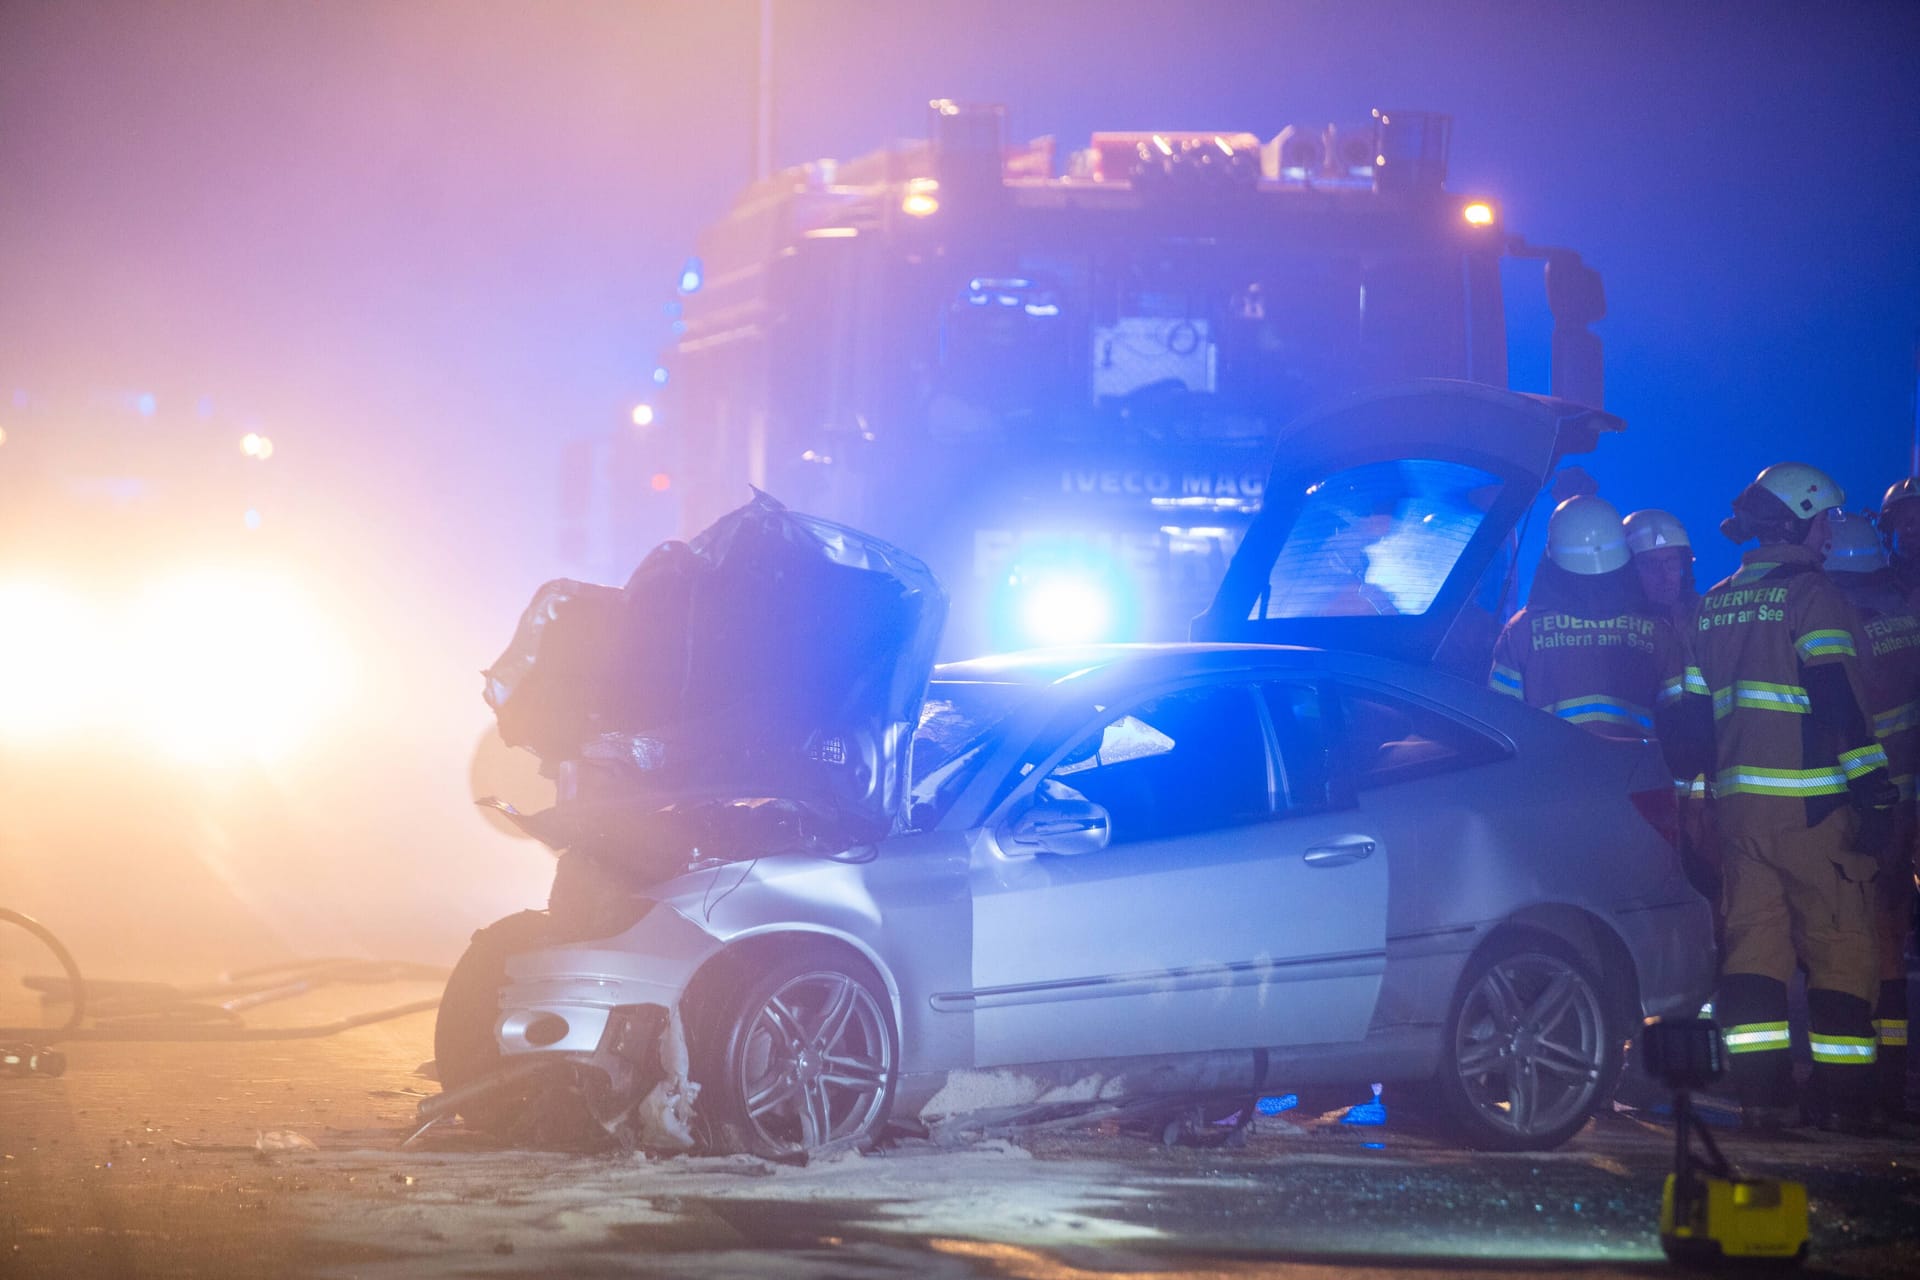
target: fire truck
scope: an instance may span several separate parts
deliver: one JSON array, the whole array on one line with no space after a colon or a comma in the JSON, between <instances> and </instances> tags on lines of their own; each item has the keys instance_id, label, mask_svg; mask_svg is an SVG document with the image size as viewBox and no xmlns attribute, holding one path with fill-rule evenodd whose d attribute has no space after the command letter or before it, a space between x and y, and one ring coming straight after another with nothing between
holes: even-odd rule
<instances>
[{"instance_id":1,"label":"fire truck","mask_svg":"<svg viewBox=\"0 0 1920 1280\"><path fill-rule=\"evenodd\" d=\"M1539 259L1552 315L1553 393L1598 405L1601 344L1588 326L1605 314L1600 278L1571 250L1534 246L1508 230L1494 201L1446 189L1449 118L1428 112L1379 112L1359 126L1288 127L1266 140L1246 132L1102 132L1064 158L1051 137L1008 146L1003 107L932 102L928 136L843 163L819 160L755 184L704 234L681 282L684 310L675 347L661 371L683 529L698 529L760 487L791 506L875 533L926 558L952 593L948 654L1077 641L1185 638L1190 620L1206 608L1260 499L1277 429L1309 407L1345 393L1426 376L1508 384L1502 258Z\"/></svg>"}]
</instances>

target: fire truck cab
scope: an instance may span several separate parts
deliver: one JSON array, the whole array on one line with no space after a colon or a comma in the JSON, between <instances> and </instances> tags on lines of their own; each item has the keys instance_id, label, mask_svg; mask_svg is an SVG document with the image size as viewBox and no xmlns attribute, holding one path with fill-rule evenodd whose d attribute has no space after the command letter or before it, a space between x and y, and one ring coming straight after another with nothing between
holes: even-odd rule
<instances>
[{"instance_id":1,"label":"fire truck cab","mask_svg":"<svg viewBox=\"0 0 1920 1280\"><path fill-rule=\"evenodd\" d=\"M1103 132L1062 161L1052 138L1007 146L1002 107L933 102L928 137L843 163L819 160L754 185L705 236L682 284L685 323L667 368L683 529L699 529L759 486L794 507L865 529L925 557L951 591L948 656L1052 642L1180 638L1208 604L1259 501L1279 427L1314 405L1348 392L1426 376L1508 383L1501 258L1536 257L1547 263L1555 394L1599 403L1599 341L1586 327L1605 312L1599 278L1570 251L1532 247L1504 228L1497 204L1445 189L1449 118L1420 112L1378 112L1361 127L1288 127L1266 141L1245 132Z\"/></svg>"}]
</instances>

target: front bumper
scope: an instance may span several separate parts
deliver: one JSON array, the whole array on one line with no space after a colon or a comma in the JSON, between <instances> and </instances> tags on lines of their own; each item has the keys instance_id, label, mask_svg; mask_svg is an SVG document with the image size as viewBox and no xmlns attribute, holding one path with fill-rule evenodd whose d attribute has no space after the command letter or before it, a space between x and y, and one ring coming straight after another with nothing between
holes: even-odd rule
<instances>
[{"instance_id":1,"label":"front bumper","mask_svg":"<svg viewBox=\"0 0 1920 1280\"><path fill-rule=\"evenodd\" d=\"M501 991L494 1031L500 1052L508 1057L536 1054L592 1054L600 1048L615 1010L623 1007L652 1005L676 1011L687 986L702 964L721 948L721 942L670 907L660 906L616 938L549 947L508 958L508 981Z\"/></svg>"}]
</instances>

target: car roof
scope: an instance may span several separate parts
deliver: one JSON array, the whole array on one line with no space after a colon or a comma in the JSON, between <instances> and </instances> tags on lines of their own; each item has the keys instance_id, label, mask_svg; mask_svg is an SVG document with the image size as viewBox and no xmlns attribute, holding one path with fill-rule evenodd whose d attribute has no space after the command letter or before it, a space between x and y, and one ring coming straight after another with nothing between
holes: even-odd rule
<instances>
[{"instance_id":1,"label":"car roof","mask_svg":"<svg viewBox=\"0 0 1920 1280\"><path fill-rule=\"evenodd\" d=\"M1230 643L1147 643L1138 644L1110 644L1034 649L940 664L933 672L934 681L1042 685L1092 673L1111 673L1125 669L1139 677L1260 665L1291 665L1314 650L1293 646Z\"/></svg>"}]
</instances>

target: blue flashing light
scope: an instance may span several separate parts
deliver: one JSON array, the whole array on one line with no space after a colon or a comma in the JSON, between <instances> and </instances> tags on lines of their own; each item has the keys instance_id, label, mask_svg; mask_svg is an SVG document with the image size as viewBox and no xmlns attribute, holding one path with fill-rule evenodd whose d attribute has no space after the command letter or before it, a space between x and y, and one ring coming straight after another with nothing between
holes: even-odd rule
<instances>
[{"instance_id":1,"label":"blue flashing light","mask_svg":"<svg viewBox=\"0 0 1920 1280\"><path fill-rule=\"evenodd\" d=\"M701 260L697 255L689 258L683 267L678 283L678 292L683 295L693 294L701 288L703 283L703 266Z\"/></svg>"},{"instance_id":2,"label":"blue flashing light","mask_svg":"<svg viewBox=\"0 0 1920 1280\"><path fill-rule=\"evenodd\" d=\"M663 304L662 313L667 319L677 319L683 314L684 308L683 303L676 298Z\"/></svg>"},{"instance_id":3,"label":"blue flashing light","mask_svg":"<svg viewBox=\"0 0 1920 1280\"><path fill-rule=\"evenodd\" d=\"M1368 1142L1361 1144L1364 1149L1373 1150L1383 1150L1387 1147L1385 1143L1375 1142Z\"/></svg>"},{"instance_id":4,"label":"blue flashing light","mask_svg":"<svg viewBox=\"0 0 1920 1280\"><path fill-rule=\"evenodd\" d=\"M1272 1116L1297 1107L1300 1101L1297 1094L1290 1093L1285 1095L1260 1097L1257 1101L1256 1110L1259 1115Z\"/></svg>"},{"instance_id":5,"label":"blue flashing light","mask_svg":"<svg viewBox=\"0 0 1920 1280\"><path fill-rule=\"evenodd\" d=\"M1140 604L1137 586L1114 551L1093 538L1063 535L1023 545L1015 554L993 603L992 626L997 643L1017 648L1095 643L1129 639L1137 627Z\"/></svg>"},{"instance_id":6,"label":"blue flashing light","mask_svg":"<svg viewBox=\"0 0 1920 1280\"><path fill-rule=\"evenodd\" d=\"M243 519L246 527L250 530L258 530L261 524L261 515L257 509L249 508L244 514Z\"/></svg>"},{"instance_id":7,"label":"blue flashing light","mask_svg":"<svg viewBox=\"0 0 1920 1280\"><path fill-rule=\"evenodd\" d=\"M676 319L670 323L670 332L677 337L685 334L688 328L687 323L683 320Z\"/></svg>"},{"instance_id":8,"label":"blue flashing light","mask_svg":"<svg viewBox=\"0 0 1920 1280\"><path fill-rule=\"evenodd\" d=\"M652 380L655 385L663 386L666 385L669 379L669 371L663 366L657 366L652 373Z\"/></svg>"},{"instance_id":9,"label":"blue flashing light","mask_svg":"<svg viewBox=\"0 0 1920 1280\"><path fill-rule=\"evenodd\" d=\"M147 392L138 395L135 402L137 410L142 416L151 417L157 412L157 398L153 393Z\"/></svg>"}]
</instances>

